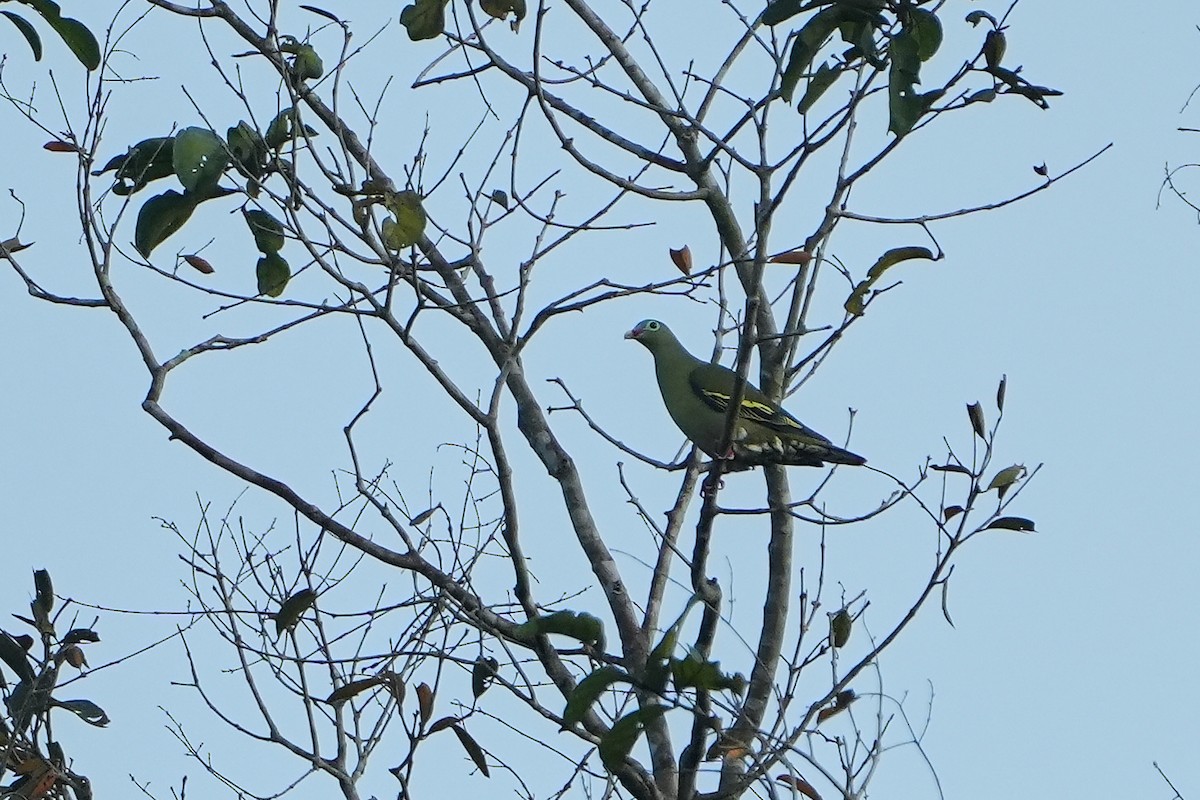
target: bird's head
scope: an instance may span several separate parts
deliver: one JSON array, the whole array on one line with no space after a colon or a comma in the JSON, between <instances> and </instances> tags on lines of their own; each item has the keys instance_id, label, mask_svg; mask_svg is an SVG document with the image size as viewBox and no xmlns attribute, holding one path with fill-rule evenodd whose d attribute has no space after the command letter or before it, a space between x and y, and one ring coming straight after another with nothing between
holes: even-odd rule
<instances>
[{"instance_id":1,"label":"bird's head","mask_svg":"<svg viewBox=\"0 0 1200 800\"><path fill-rule=\"evenodd\" d=\"M665 324L655 319L647 319L640 322L631 330L625 333L625 338L635 340L642 344L653 352L658 348L664 345L675 341L675 337Z\"/></svg>"}]
</instances>

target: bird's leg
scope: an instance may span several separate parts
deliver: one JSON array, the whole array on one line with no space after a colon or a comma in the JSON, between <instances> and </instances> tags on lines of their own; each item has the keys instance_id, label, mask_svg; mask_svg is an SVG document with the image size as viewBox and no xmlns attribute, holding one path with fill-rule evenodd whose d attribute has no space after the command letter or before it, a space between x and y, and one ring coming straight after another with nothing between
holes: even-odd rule
<instances>
[{"instance_id":1,"label":"bird's leg","mask_svg":"<svg viewBox=\"0 0 1200 800\"><path fill-rule=\"evenodd\" d=\"M724 481L718 476L707 476L701 484L700 492L700 496L706 499L711 496L715 495L718 490L724 487Z\"/></svg>"},{"instance_id":2,"label":"bird's leg","mask_svg":"<svg viewBox=\"0 0 1200 800\"><path fill-rule=\"evenodd\" d=\"M729 449L725 455L715 458L712 466L717 466L715 471L710 468L709 474L705 478L701 485L700 494L701 498L707 498L715 494L718 490L724 487L724 482L721 476L728 470L736 458L731 444Z\"/></svg>"}]
</instances>

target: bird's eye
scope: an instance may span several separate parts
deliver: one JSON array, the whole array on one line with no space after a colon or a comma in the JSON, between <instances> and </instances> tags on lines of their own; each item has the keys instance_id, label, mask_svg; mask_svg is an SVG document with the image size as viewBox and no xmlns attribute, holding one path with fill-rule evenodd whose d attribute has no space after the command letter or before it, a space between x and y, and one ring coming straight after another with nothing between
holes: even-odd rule
<instances>
[{"instance_id":1,"label":"bird's eye","mask_svg":"<svg viewBox=\"0 0 1200 800\"><path fill-rule=\"evenodd\" d=\"M650 321L646 327L650 330L657 330L659 327L659 323L655 321Z\"/></svg>"}]
</instances>

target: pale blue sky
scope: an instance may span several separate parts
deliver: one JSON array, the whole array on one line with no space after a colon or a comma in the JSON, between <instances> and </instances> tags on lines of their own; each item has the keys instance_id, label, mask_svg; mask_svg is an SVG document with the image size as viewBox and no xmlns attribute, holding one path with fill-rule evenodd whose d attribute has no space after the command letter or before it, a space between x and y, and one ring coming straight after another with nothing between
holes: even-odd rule
<instances>
[{"instance_id":1,"label":"pale blue sky","mask_svg":"<svg viewBox=\"0 0 1200 800\"><path fill-rule=\"evenodd\" d=\"M935 228L947 259L897 267L903 286L875 305L816 378L787 404L805 421L837 439L849 405L857 409L852 447L882 468L908 476L946 438L968 447L967 402L981 400L991 416L997 379L1008 374L1008 405L997 463L1046 464L1013 511L1038 522L1036 535L996 533L966 548L951 585L952 628L931 608L881 661L884 688L920 723L931 687L934 707L924 745L949 798L1170 797L1150 765L1156 759L1186 794L1200 795L1200 770L1191 751L1200 696L1195 674L1199 547L1191 497L1197 477L1196 293L1196 215L1159 192L1165 165L1200 159L1200 135L1176 132L1178 126L1200 127L1200 106L1179 112L1200 75L1190 56L1200 42L1200 6L1174 0L1132 13L1127 4L1024 1L1012 17L1008 62L1024 64L1030 79L1065 91L1046 113L1014 98L910 141L857 198L860 211L900 215L938 212L995 199L1036 185L1035 164L1060 172L1111 142L1114 147L1083 171L1023 203ZM153 518L195 527L198 495L223 510L244 488L174 442L138 407L147 382L132 346L107 311L54 307L28 299L15 275L0 270L0 370L5 377L0 487L4 542L0 611L22 613L32 593L31 569L48 568L62 594L117 608L181 608L179 545ZM279 350L230 359L174 385L168 399L258 467L285 470L300 489L330 492L329 469L344 462L340 429L371 388L352 330L325 327L291 337ZM76 685L114 718L105 732L63 719L59 733L103 797L126 793L129 772L164 789L195 769L164 729L159 703L179 712L215 752L257 766L258 757L208 720L185 692L166 683L185 678L180 648L172 646ZM663 317L699 352L713 317L684 302L642 299L562 322L562 336L525 354L532 374L563 377L614 435L665 459L680 442L659 404L648 355L621 335L643 316ZM50 289L89 294L87 269L79 257L69 158L39 149L46 137L1 108L7 155L0 176L27 204L25 262ZM191 84L206 59L181 53L187 26L155 18L130 43L142 59L127 68L165 77L117 95L108 140L114 146L198 121L178 86ZM881 632L916 587L931 550L927 528L898 524L830 534L829 557L852 595L865 586L873 599L867 626ZM649 212L660 224L568 250L545 266L549 287L583 270L629 282L667 276L666 249L688 242L699 259L711 258L712 237L691 211ZM396 80L386 131L398 142L377 148L398 173L425 118L451 126L461 110L439 104L437 90L413 94L404 89L436 46L411 45L393 20L368 56ZM396 387L373 416L371 453L426 471L432 446L457 436L413 417L406 403L422 384L397 352L389 352L383 368ZM611 506L615 549L632 576L650 546L612 484L618 455L568 423L565 439L588 450L581 467ZM711 562L748 625L759 611L754 585L763 536L730 525ZM88 652L94 666L169 632L174 621L105 614L98 624L104 642ZM874 796L936 797L928 771L911 748L884 757ZM205 307L141 284L133 291L153 330L178 347L178 317ZM847 227L833 245L847 263L868 263L883 247L921 242L919 231L853 238ZM890 491L877 475L840 472L829 501L865 509ZM240 505L249 526L292 528L283 508L251 492ZM5 31L6 80L41 74L12 31ZM527 544L547 566L570 551L552 522ZM204 73L200 100L222 128L237 110ZM650 503L665 509L675 478L632 468ZM80 71L56 44L47 47L61 84L77 100ZM365 4L348 4L363 35L388 20ZM12 235L20 207L0 197L0 239ZM545 567L546 594L581 583ZM733 476L731 496L753 497L758 477ZM453 771L468 771L456 743L440 751ZM392 792L385 756L369 791ZM462 783L472 791L507 792L477 776ZM165 262L186 243L171 239L156 256ZM949 21L980 4L956 3ZM797 487L817 479L796 469ZM192 791L224 792L199 780ZM314 784L300 796L328 796Z\"/></svg>"}]
</instances>

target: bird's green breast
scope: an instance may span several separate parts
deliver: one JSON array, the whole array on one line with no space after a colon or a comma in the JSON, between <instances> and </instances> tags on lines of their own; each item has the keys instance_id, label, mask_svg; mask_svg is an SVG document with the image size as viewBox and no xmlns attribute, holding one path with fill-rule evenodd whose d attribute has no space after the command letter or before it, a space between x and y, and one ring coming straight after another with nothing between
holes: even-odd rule
<instances>
[{"instance_id":1,"label":"bird's green breast","mask_svg":"<svg viewBox=\"0 0 1200 800\"><path fill-rule=\"evenodd\" d=\"M722 438L725 415L716 413L696 392L691 381L691 372L704 364L687 355L687 363L671 363L671 357L656 358L656 376L668 411L673 420L683 433L703 451L712 456L716 455Z\"/></svg>"}]
</instances>

